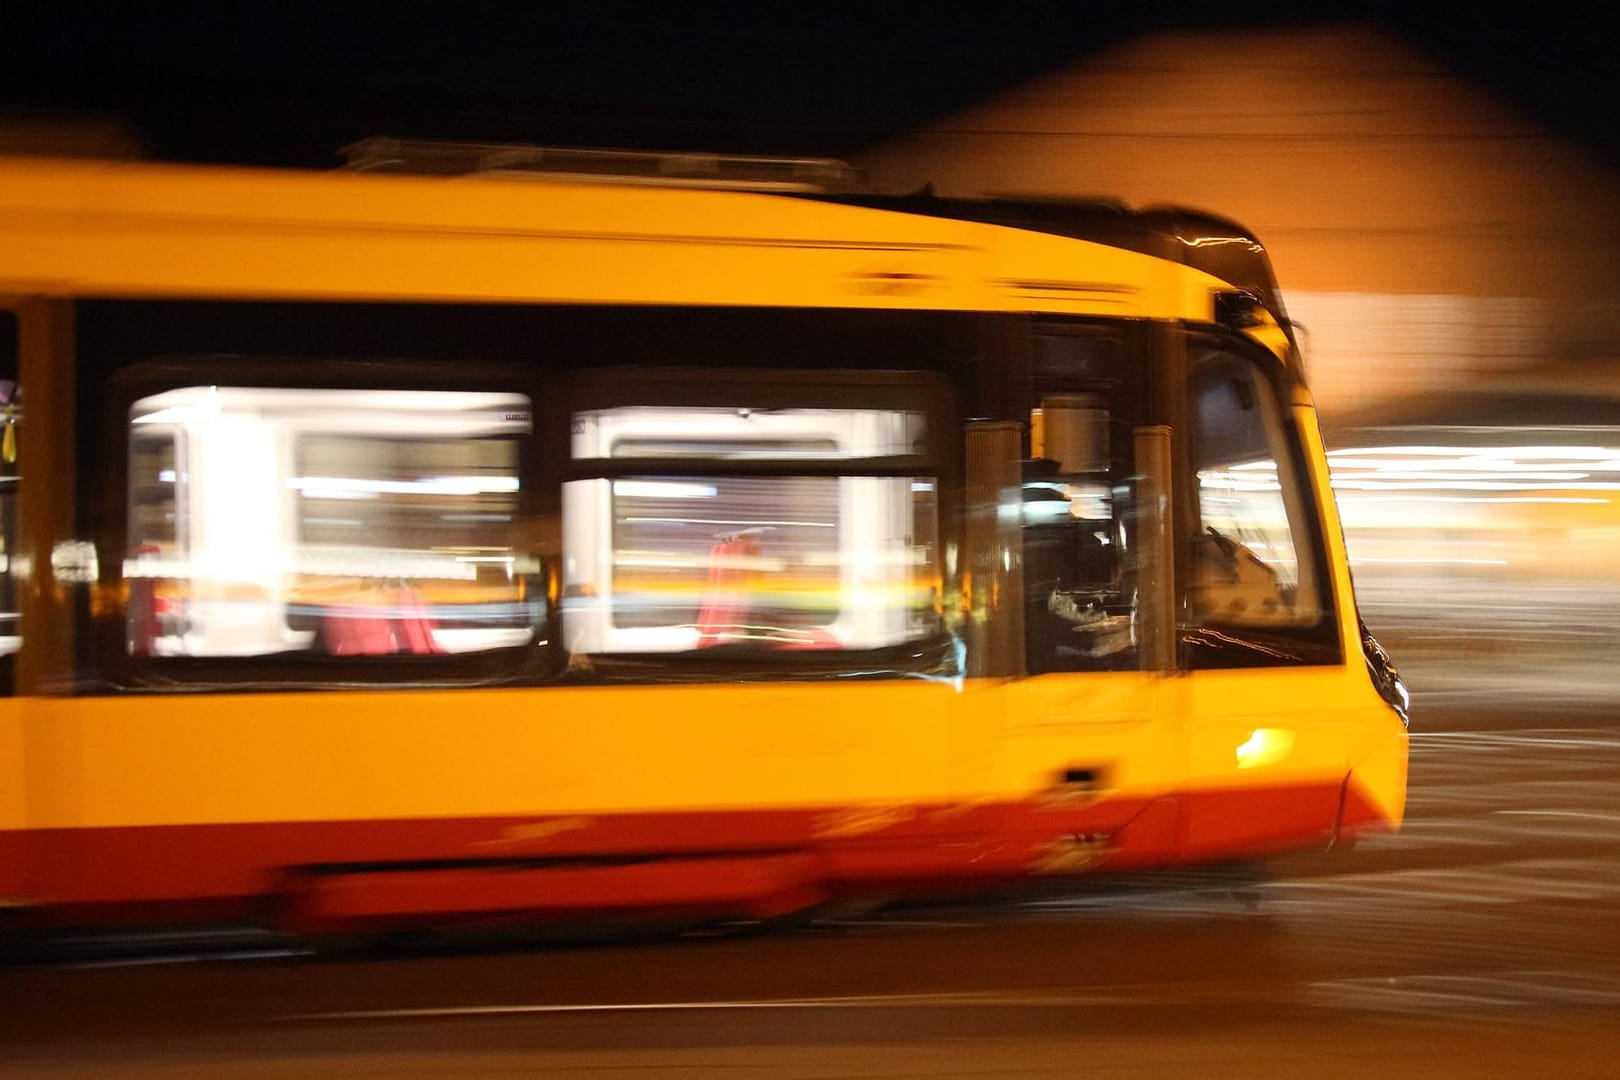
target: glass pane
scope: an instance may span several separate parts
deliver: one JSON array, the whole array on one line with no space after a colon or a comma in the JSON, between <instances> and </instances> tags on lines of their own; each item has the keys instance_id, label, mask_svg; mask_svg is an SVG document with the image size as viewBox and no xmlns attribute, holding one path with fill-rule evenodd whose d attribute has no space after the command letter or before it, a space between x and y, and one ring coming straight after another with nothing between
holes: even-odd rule
<instances>
[{"instance_id":1,"label":"glass pane","mask_svg":"<svg viewBox=\"0 0 1620 1080\"><path fill-rule=\"evenodd\" d=\"M632 406L579 414L573 420L573 456L577 459L621 457L666 457L708 460L827 460L904 455L921 452L926 434L922 412L869 409L751 409L745 408Z\"/></svg>"},{"instance_id":2,"label":"glass pane","mask_svg":"<svg viewBox=\"0 0 1620 1080\"><path fill-rule=\"evenodd\" d=\"M1303 515L1289 474L1279 470L1285 444L1278 406L1270 387L1249 364L1230 356L1206 362L1195 375L1194 404L1200 516L1192 579L1188 589L1188 614L1195 625L1265 628L1314 625L1323 615L1310 574L1303 575L1295 538L1294 519Z\"/></svg>"},{"instance_id":3,"label":"glass pane","mask_svg":"<svg viewBox=\"0 0 1620 1080\"><path fill-rule=\"evenodd\" d=\"M21 644L21 617L11 563L18 539L17 520L17 500L20 475L18 465L18 430L21 420L21 404L18 392L18 320L13 312L0 312L0 658L16 653ZM6 674L0 671L0 684L10 681Z\"/></svg>"},{"instance_id":4,"label":"glass pane","mask_svg":"<svg viewBox=\"0 0 1620 1080\"><path fill-rule=\"evenodd\" d=\"M1026 665L1030 673L1129 668L1137 664L1134 620L1136 579L1131 565L1132 499L1124 478L1129 472L1128 440L1114 438L1115 415L1108 394L1048 394L1031 413L1031 460L1024 464L1022 494L1026 645Z\"/></svg>"},{"instance_id":5,"label":"glass pane","mask_svg":"<svg viewBox=\"0 0 1620 1080\"><path fill-rule=\"evenodd\" d=\"M516 531L520 440L530 432L530 402L519 395L485 393L192 387L136 401L131 411L127 645L132 655L245 656L302 651L328 655L446 654L521 644L531 638L541 597L531 596L526 584L538 567Z\"/></svg>"},{"instance_id":6,"label":"glass pane","mask_svg":"<svg viewBox=\"0 0 1620 1080\"><path fill-rule=\"evenodd\" d=\"M722 647L783 650L873 649L926 637L938 627L934 483L930 478L858 476L858 458L918 452L922 438L923 416L904 411L815 409L755 412L733 409L680 409L647 407L582 414L573 421L577 457L675 457L713 466L715 472L575 481L565 486L566 557L563 617L572 652L674 652ZM793 459L851 459L851 476L794 476ZM782 473L755 477L725 474L727 461L780 460Z\"/></svg>"},{"instance_id":7,"label":"glass pane","mask_svg":"<svg viewBox=\"0 0 1620 1080\"><path fill-rule=\"evenodd\" d=\"M9 470L0 474L0 656L10 656L21 647L21 617L15 581L12 572L11 560L17 544L17 504L18 476Z\"/></svg>"},{"instance_id":8,"label":"glass pane","mask_svg":"<svg viewBox=\"0 0 1620 1080\"><path fill-rule=\"evenodd\" d=\"M639 628L691 623L699 629L701 646L750 640L810 643L810 629L831 622L837 615L839 586L838 478L823 477L629 479L612 482L614 546L613 581L613 620L616 627Z\"/></svg>"}]
</instances>

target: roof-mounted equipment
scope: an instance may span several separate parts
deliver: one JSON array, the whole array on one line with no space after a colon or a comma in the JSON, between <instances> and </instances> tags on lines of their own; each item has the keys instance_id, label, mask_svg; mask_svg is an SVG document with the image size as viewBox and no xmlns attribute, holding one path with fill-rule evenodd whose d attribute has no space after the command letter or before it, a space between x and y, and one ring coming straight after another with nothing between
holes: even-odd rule
<instances>
[{"instance_id":1,"label":"roof-mounted equipment","mask_svg":"<svg viewBox=\"0 0 1620 1080\"><path fill-rule=\"evenodd\" d=\"M698 153L591 149L370 137L344 147L341 153L349 170L443 176L469 176L561 182L576 181L669 187L689 187L798 194L843 194L863 189L864 183L860 170L837 159L749 156Z\"/></svg>"}]
</instances>

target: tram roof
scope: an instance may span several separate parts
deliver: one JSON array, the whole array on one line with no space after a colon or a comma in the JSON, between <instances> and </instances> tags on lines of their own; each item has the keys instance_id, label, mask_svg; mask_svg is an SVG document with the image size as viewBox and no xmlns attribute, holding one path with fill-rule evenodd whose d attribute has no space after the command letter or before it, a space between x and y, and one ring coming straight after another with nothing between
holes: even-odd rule
<instances>
[{"instance_id":1,"label":"tram roof","mask_svg":"<svg viewBox=\"0 0 1620 1080\"><path fill-rule=\"evenodd\" d=\"M1187 207L1163 204L1134 209L1119 200L1021 197L946 198L925 190L914 194L894 196L876 195L824 196L829 201L995 225L1083 240L1193 266L1256 296L1280 321L1284 315L1280 294L1264 247L1251 231L1230 218Z\"/></svg>"},{"instance_id":2,"label":"tram roof","mask_svg":"<svg viewBox=\"0 0 1620 1080\"><path fill-rule=\"evenodd\" d=\"M1015 310L1128 317L1211 319L1213 296L1236 288L1251 292L1280 317L1269 269L1254 239L1226 219L1168 207L1131 211L1118 204L737 190L733 184L628 185L585 175L371 175L83 160L0 158L0 245L7 253L2 291L17 292L33 281L65 294L362 297L393 299L885 307L955 310ZM536 259L535 242L554 242L557 258ZM1095 244L1081 260L1064 241Z\"/></svg>"}]
</instances>

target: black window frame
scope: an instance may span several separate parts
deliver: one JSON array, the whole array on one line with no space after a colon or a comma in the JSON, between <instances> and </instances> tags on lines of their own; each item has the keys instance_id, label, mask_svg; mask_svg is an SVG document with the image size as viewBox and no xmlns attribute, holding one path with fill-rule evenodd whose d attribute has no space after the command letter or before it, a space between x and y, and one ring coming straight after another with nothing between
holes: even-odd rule
<instances>
[{"instance_id":1,"label":"black window frame","mask_svg":"<svg viewBox=\"0 0 1620 1080\"><path fill-rule=\"evenodd\" d=\"M936 484L937 569L942 575L947 509L940 495L958 472L960 434L955 388L947 378L930 370L635 367L625 366L576 371L567 394L569 423L577 414L642 406L772 409L871 408L923 413L927 444L924 453L855 459L841 458L808 461L707 459L663 456L568 459L562 470L562 482L626 478L727 476L928 477ZM724 646L673 652L607 652L570 654L570 676L581 681L759 681L831 678L959 677L959 650L943 614L931 631L911 642L871 649L777 650Z\"/></svg>"},{"instance_id":2,"label":"black window frame","mask_svg":"<svg viewBox=\"0 0 1620 1080\"><path fill-rule=\"evenodd\" d=\"M20 538L19 491L22 480L20 460L0 461L0 523L5 528L0 550L6 564L0 570L0 611L13 617L0 619L0 634L21 638L21 615L24 598L14 576L11 561L18 556L17 544ZM9 438L15 451L21 422L20 379L21 317L14 308L0 303L0 378L12 383L10 397L4 407L4 416L0 418L0 438ZM0 697L10 697L16 693L17 649L0 655Z\"/></svg>"},{"instance_id":3,"label":"black window frame","mask_svg":"<svg viewBox=\"0 0 1620 1080\"><path fill-rule=\"evenodd\" d=\"M544 462L546 425L556 425L555 394L548 394L533 372L507 365L423 361L407 357L394 360L321 359L212 353L167 355L139 360L114 370L101 384L96 405L100 438L95 457L104 471L93 507L100 562L97 601L92 603L89 645L94 670L111 690L251 691L457 687L531 682L552 677L563 668L556 607L548 583L555 576L554 553L542 548L543 517L556 511L544 495L549 485ZM535 552L542 564L530 587L544 590L546 610L533 638L525 643L468 653L335 656L299 651L240 657L131 655L127 647L129 588L121 573L129 547L130 413L135 402L162 392L201 385L244 388L501 392L525 395L531 404L531 433L519 441L518 519L534 522Z\"/></svg>"}]
</instances>

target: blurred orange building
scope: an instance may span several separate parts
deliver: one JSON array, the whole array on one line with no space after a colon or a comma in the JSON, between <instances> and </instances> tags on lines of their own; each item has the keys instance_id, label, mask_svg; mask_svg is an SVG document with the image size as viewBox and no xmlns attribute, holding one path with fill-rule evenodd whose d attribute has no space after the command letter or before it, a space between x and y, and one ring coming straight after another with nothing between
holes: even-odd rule
<instances>
[{"instance_id":1,"label":"blurred orange building","mask_svg":"<svg viewBox=\"0 0 1620 1080\"><path fill-rule=\"evenodd\" d=\"M1612 254L1620 237L1620 184L1577 147L1536 126L1528 117L1388 32L1350 28L1179 32L1145 37L1029 83L866 154L860 162L880 189L913 189L930 182L941 195L1028 194L1117 197L1136 205L1169 201L1217 210L1247 224L1271 249L1292 317L1304 324L1312 378L1328 428L1376 422L1392 399L1455 389L1509 389L1530 368L1544 386L1571 364L1620 357L1620 262Z\"/></svg>"}]
</instances>

